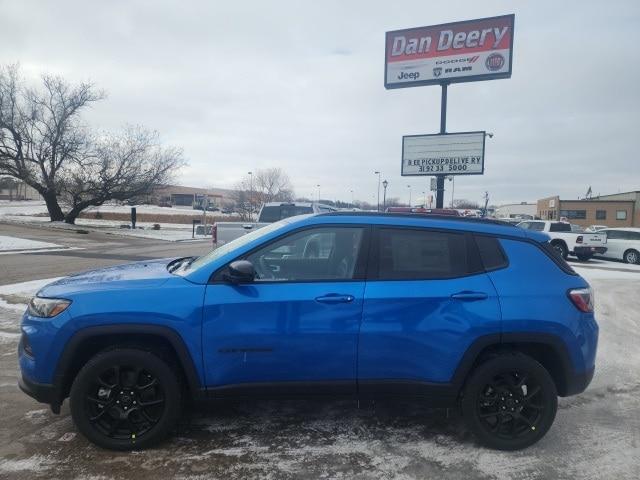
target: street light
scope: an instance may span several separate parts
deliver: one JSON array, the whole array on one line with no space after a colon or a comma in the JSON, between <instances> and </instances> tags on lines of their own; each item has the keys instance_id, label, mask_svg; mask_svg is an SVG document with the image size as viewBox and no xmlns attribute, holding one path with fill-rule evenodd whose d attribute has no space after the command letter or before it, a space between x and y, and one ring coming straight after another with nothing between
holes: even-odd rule
<instances>
[{"instance_id":1,"label":"street light","mask_svg":"<svg viewBox=\"0 0 640 480\"><path fill-rule=\"evenodd\" d=\"M383 211L386 211L386 193L387 187L389 182L385 179L382 183L382 184L384 188L383 201Z\"/></svg>"},{"instance_id":2,"label":"street light","mask_svg":"<svg viewBox=\"0 0 640 480\"><path fill-rule=\"evenodd\" d=\"M411 189L411 185L407 185L407 187L409 190L409 207L411 207L411 192L412 194Z\"/></svg>"},{"instance_id":3,"label":"street light","mask_svg":"<svg viewBox=\"0 0 640 480\"><path fill-rule=\"evenodd\" d=\"M352 189L350 190L351 196L351 207L353 210L354 206L354 190Z\"/></svg>"},{"instance_id":4,"label":"street light","mask_svg":"<svg viewBox=\"0 0 640 480\"><path fill-rule=\"evenodd\" d=\"M373 173L378 175L378 180L377 199L377 210L379 213L380 209L380 190L381 176L381 172L379 171L373 171L375 172Z\"/></svg>"},{"instance_id":5,"label":"street light","mask_svg":"<svg viewBox=\"0 0 640 480\"><path fill-rule=\"evenodd\" d=\"M317 189L318 197L318 204L320 201L320 184L318 184L316 185L318 190Z\"/></svg>"}]
</instances>

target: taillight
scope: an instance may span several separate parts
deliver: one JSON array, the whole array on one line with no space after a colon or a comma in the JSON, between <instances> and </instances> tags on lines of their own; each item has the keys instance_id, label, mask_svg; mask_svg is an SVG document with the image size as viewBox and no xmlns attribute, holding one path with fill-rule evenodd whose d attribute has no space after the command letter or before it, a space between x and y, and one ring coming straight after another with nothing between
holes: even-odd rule
<instances>
[{"instance_id":1,"label":"taillight","mask_svg":"<svg viewBox=\"0 0 640 480\"><path fill-rule=\"evenodd\" d=\"M217 243L217 224L214 224L212 227L212 243L215 244Z\"/></svg>"},{"instance_id":2,"label":"taillight","mask_svg":"<svg viewBox=\"0 0 640 480\"><path fill-rule=\"evenodd\" d=\"M594 297L593 292L591 288L581 288L579 289L573 289L568 292L569 297L578 310L585 313L592 313L594 309Z\"/></svg>"},{"instance_id":3,"label":"taillight","mask_svg":"<svg viewBox=\"0 0 640 480\"><path fill-rule=\"evenodd\" d=\"M583 243L583 236L579 235L581 236L577 236L576 243Z\"/></svg>"}]
</instances>

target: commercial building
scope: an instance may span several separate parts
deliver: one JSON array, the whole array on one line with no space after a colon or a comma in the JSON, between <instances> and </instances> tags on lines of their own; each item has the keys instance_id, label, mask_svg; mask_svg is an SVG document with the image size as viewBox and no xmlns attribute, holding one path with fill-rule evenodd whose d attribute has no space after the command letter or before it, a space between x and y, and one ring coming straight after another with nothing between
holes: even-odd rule
<instances>
[{"instance_id":1,"label":"commercial building","mask_svg":"<svg viewBox=\"0 0 640 480\"><path fill-rule=\"evenodd\" d=\"M149 202L164 206L179 206L192 207L201 205L205 197L208 201L209 205L214 205L220 207L229 201L232 193L230 190L211 188L204 188L170 185L155 190Z\"/></svg>"},{"instance_id":2,"label":"commercial building","mask_svg":"<svg viewBox=\"0 0 640 480\"><path fill-rule=\"evenodd\" d=\"M533 203L522 202L520 203L506 204L496 207L492 215L497 218L512 218L533 219L537 213L537 204Z\"/></svg>"},{"instance_id":3,"label":"commercial building","mask_svg":"<svg viewBox=\"0 0 640 480\"><path fill-rule=\"evenodd\" d=\"M590 225L606 225L610 227L640 227L640 191L601 196L586 199L570 200L563 200L557 195L537 200L537 216L545 220L556 220L565 219L571 223L586 227Z\"/></svg>"}]
</instances>

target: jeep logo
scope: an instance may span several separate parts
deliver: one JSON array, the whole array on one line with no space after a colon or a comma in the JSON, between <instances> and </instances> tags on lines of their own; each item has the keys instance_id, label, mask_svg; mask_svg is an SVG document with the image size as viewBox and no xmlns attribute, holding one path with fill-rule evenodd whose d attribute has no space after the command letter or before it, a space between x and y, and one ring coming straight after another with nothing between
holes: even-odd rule
<instances>
[{"instance_id":1,"label":"jeep logo","mask_svg":"<svg viewBox=\"0 0 640 480\"><path fill-rule=\"evenodd\" d=\"M397 78L399 80L415 80L419 78L420 74L419 72L409 72L411 73L400 72Z\"/></svg>"}]
</instances>

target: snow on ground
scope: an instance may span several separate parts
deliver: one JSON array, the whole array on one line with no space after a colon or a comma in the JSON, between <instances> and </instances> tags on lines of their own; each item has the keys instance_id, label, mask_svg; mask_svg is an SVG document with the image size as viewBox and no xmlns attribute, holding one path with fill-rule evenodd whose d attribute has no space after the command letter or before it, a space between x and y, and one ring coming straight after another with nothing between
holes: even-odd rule
<instances>
[{"instance_id":1,"label":"snow on ground","mask_svg":"<svg viewBox=\"0 0 640 480\"><path fill-rule=\"evenodd\" d=\"M15 237L0 235L0 252L16 250L30 250L54 248L58 248L61 246L53 243L32 240Z\"/></svg>"},{"instance_id":2,"label":"snow on ground","mask_svg":"<svg viewBox=\"0 0 640 480\"><path fill-rule=\"evenodd\" d=\"M48 284L64 277L56 277L44 279L5 285L0 285L0 307L23 312L30 298L35 295L37 291Z\"/></svg>"}]
</instances>

